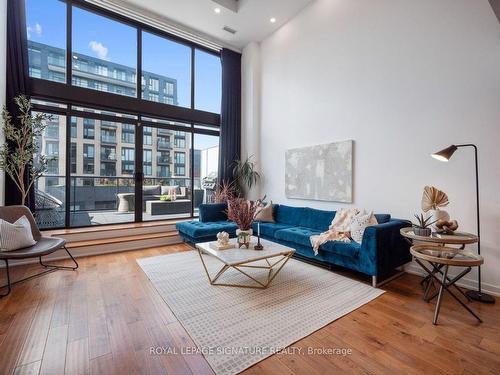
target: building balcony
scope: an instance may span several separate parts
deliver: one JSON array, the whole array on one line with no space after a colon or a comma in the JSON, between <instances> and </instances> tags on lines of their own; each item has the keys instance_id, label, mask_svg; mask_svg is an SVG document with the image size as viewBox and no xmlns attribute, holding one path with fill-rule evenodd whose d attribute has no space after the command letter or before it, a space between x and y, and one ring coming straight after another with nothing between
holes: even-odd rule
<instances>
[{"instance_id":1,"label":"building balcony","mask_svg":"<svg viewBox=\"0 0 500 375\"><path fill-rule=\"evenodd\" d=\"M160 165L169 165L171 163L171 159L168 157L157 157L157 164Z\"/></svg>"},{"instance_id":2,"label":"building balcony","mask_svg":"<svg viewBox=\"0 0 500 375\"><path fill-rule=\"evenodd\" d=\"M172 134L172 131L171 130L163 129L159 128L157 131L158 135L166 135L168 136Z\"/></svg>"},{"instance_id":3,"label":"building balcony","mask_svg":"<svg viewBox=\"0 0 500 375\"><path fill-rule=\"evenodd\" d=\"M158 140L157 145L158 150L170 150L172 147L170 142L166 142Z\"/></svg>"},{"instance_id":4,"label":"building balcony","mask_svg":"<svg viewBox=\"0 0 500 375\"><path fill-rule=\"evenodd\" d=\"M101 136L101 143L116 144L117 142L117 140L115 136Z\"/></svg>"}]
</instances>

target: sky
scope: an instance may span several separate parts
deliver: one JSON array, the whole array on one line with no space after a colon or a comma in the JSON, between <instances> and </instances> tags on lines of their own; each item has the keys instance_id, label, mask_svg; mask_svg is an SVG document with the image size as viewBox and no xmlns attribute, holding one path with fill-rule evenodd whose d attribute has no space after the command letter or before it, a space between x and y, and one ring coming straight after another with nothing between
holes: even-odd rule
<instances>
[{"instance_id":1,"label":"sky","mask_svg":"<svg viewBox=\"0 0 500 375\"><path fill-rule=\"evenodd\" d=\"M110 19L100 16L77 7L73 7L73 22L72 39L73 51L116 63L136 68L137 32L135 28ZM142 42L143 54L142 60L143 70L177 79L178 101L180 106L190 107L191 49L188 47L143 31L143 38ZM66 43L66 4L57 0L26 0L27 23L28 39L60 48L65 49ZM212 112L220 113L221 79L221 70L220 61L218 57L196 49L195 58L195 108Z\"/></svg>"}]
</instances>

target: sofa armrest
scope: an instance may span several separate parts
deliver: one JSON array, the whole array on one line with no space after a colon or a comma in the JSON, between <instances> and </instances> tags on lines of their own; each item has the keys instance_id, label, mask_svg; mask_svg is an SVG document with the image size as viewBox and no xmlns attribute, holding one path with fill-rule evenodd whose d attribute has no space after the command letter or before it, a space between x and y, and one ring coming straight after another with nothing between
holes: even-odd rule
<instances>
[{"instance_id":1,"label":"sofa armrest","mask_svg":"<svg viewBox=\"0 0 500 375\"><path fill-rule=\"evenodd\" d=\"M387 275L395 268L411 261L411 255L409 251L409 243L400 235L400 229L412 225L409 221L397 219L392 219L388 222L372 226L366 228L363 237L360 254L361 261L367 265L372 275Z\"/></svg>"},{"instance_id":2,"label":"sofa armrest","mask_svg":"<svg viewBox=\"0 0 500 375\"><path fill-rule=\"evenodd\" d=\"M210 222L223 221L228 220L227 215L227 204L223 203L216 203L212 204L199 204L199 221L204 222Z\"/></svg>"}]
</instances>

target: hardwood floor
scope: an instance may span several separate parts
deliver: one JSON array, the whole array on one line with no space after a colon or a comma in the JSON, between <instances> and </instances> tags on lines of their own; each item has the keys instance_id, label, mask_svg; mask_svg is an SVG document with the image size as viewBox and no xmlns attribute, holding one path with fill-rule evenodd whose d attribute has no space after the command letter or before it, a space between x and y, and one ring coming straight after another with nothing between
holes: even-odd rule
<instances>
[{"instance_id":1,"label":"hardwood floor","mask_svg":"<svg viewBox=\"0 0 500 375\"><path fill-rule=\"evenodd\" d=\"M164 374L212 374L210 367L201 355L150 355L150 347L155 346L180 348L194 345L173 314L157 293L135 261L138 258L189 250L188 245L172 245L167 247L79 258L80 267L77 272L59 271L15 286L10 296L0 299L0 374L130 374L139 373ZM356 373L411 374L462 373L467 374L498 373L500 366L500 303L493 305L472 304L485 322L480 325L450 298L445 298L438 327L431 324L434 305L423 302L418 276L406 275L382 287L387 293L296 343L290 351L272 356L246 370L243 374L323 374L341 372ZM343 356L320 353L308 353L309 348L321 349L336 348L352 349L352 354ZM37 266L15 267L12 273L15 280L36 270ZM0 269L2 286L4 272Z\"/></svg>"}]
</instances>

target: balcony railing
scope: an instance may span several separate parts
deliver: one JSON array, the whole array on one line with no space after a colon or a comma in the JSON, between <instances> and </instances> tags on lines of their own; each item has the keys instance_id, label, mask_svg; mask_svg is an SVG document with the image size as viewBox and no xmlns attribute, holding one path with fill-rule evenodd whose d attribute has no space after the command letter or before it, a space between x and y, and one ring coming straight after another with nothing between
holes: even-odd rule
<instances>
[{"instance_id":1,"label":"balcony railing","mask_svg":"<svg viewBox=\"0 0 500 375\"><path fill-rule=\"evenodd\" d=\"M117 143L116 136L106 136L102 135L101 138L101 142L104 143L115 144Z\"/></svg>"},{"instance_id":2,"label":"balcony railing","mask_svg":"<svg viewBox=\"0 0 500 375\"><path fill-rule=\"evenodd\" d=\"M169 165L171 162L171 158L169 157L164 157L158 156L157 159L157 164L162 165Z\"/></svg>"},{"instance_id":3,"label":"balcony railing","mask_svg":"<svg viewBox=\"0 0 500 375\"><path fill-rule=\"evenodd\" d=\"M171 143L169 142L162 141L158 140L157 144L157 148L160 150L170 150L171 148Z\"/></svg>"}]
</instances>

